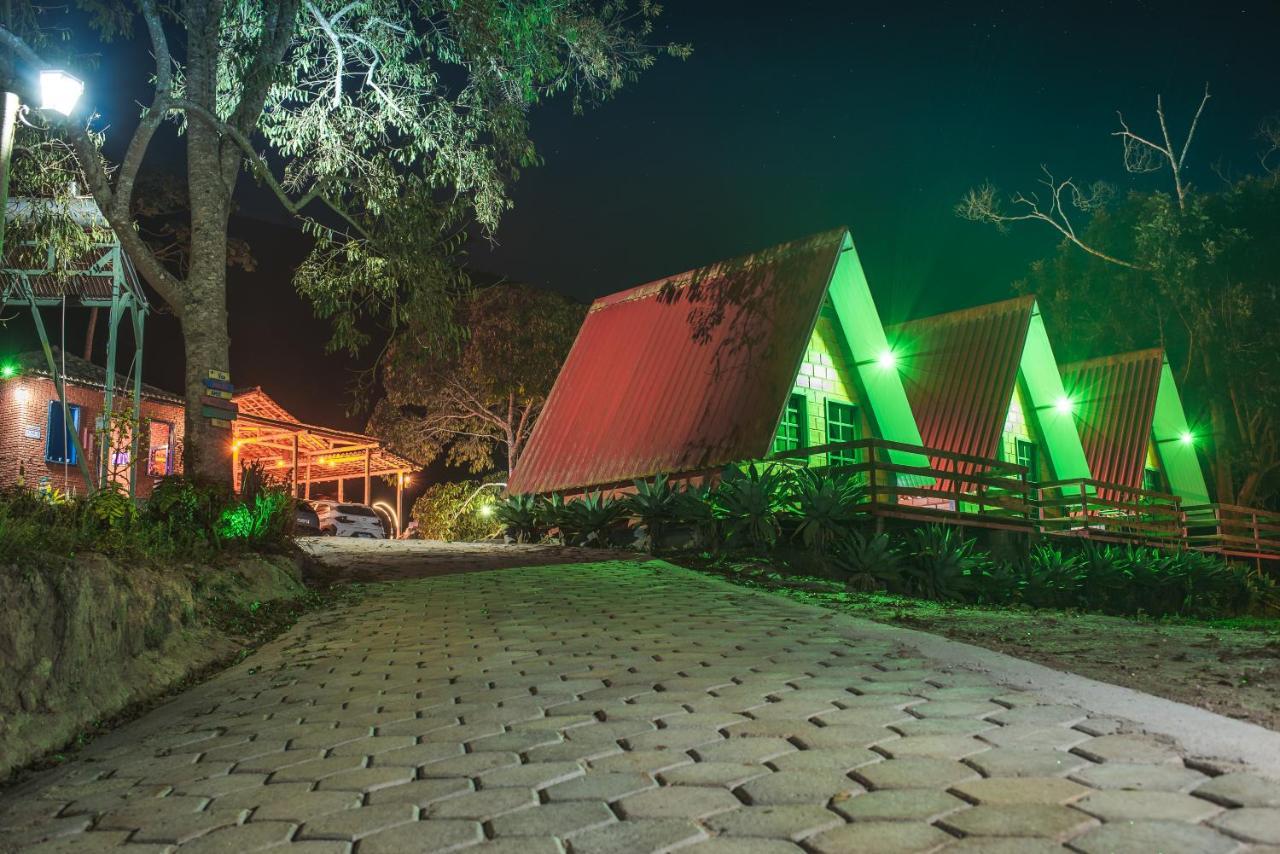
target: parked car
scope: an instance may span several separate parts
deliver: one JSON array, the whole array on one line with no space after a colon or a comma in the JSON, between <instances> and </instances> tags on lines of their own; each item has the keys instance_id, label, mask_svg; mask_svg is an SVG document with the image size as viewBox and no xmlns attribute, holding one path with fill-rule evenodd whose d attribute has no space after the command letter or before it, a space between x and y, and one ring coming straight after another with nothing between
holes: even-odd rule
<instances>
[{"instance_id":1,"label":"parked car","mask_svg":"<svg viewBox=\"0 0 1280 854\"><path fill-rule=\"evenodd\" d=\"M294 536L312 536L321 534L319 517L315 509L308 503L304 501L296 501L295 508Z\"/></svg>"},{"instance_id":2,"label":"parked car","mask_svg":"<svg viewBox=\"0 0 1280 854\"><path fill-rule=\"evenodd\" d=\"M387 535L382 519L373 508L366 504L342 503L323 501L313 501L312 504L319 518L319 530L322 535L385 539Z\"/></svg>"}]
</instances>

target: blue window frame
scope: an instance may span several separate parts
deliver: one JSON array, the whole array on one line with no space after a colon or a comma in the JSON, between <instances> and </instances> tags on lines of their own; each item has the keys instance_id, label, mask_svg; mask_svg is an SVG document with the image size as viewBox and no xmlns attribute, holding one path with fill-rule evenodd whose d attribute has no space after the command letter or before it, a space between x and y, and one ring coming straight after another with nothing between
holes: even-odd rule
<instances>
[{"instance_id":1,"label":"blue window frame","mask_svg":"<svg viewBox=\"0 0 1280 854\"><path fill-rule=\"evenodd\" d=\"M62 464L77 464L78 461L72 431L78 431L80 424L80 406L67 404L66 412L70 420L70 424L65 423L63 407L60 401L52 400L49 404L46 435L46 449L45 458L47 462Z\"/></svg>"}]
</instances>

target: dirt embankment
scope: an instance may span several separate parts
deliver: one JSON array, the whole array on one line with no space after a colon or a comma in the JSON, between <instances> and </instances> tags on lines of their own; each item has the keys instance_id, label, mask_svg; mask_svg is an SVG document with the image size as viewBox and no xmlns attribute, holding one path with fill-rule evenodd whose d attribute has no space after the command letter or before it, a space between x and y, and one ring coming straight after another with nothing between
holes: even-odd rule
<instances>
[{"instance_id":1,"label":"dirt embankment","mask_svg":"<svg viewBox=\"0 0 1280 854\"><path fill-rule=\"evenodd\" d=\"M79 555L75 559L34 566L0 566L0 750L0 780L40 756L67 745L133 705L162 695L194 674L238 655L252 630L235 631L240 615L258 611L266 602L294 600L305 593L299 560L283 556L239 557L218 568L190 566L161 569L118 565L98 555Z\"/></svg>"}]
</instances>

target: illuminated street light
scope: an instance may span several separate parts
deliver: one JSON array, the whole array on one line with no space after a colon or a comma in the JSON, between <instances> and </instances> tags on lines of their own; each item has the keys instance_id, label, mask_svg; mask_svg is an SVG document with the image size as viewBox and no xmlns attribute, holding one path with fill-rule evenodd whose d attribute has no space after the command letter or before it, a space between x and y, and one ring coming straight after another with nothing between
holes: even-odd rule
<instances>
[{"instance_id":1,"label":"illuminated street light","mask_svg":"<svg viewBox=\"0 0 1280 854\"><path fill-rule=\"evenodd\" d=\"M83 81L64 71L56 69L47 69L40 72L39 80L42 110L52 110L67 117L73 111L85 88Z\"/></svg>"}]
</instances>

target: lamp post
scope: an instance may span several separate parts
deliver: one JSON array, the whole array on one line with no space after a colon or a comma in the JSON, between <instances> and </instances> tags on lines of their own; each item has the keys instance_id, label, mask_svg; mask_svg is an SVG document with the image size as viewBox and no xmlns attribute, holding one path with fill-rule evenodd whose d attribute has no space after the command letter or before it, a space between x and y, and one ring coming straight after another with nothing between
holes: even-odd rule
<instances>
[{"instance_id":1,"label":"lamp post","mask_svg":"<svg viewBox=\"0 0 1280 854\"><path fill-rule=\"evenodd\" d=\"M3 258L10 176L10 167L16 122L26 108L20 102L17 93L4 91L0 105L0 258ZM44 69L39 72L40 110L49 110L68 116L74 109L84 89L84 83L69 73L56 69Z\"/></svg>"}]
</instances>

